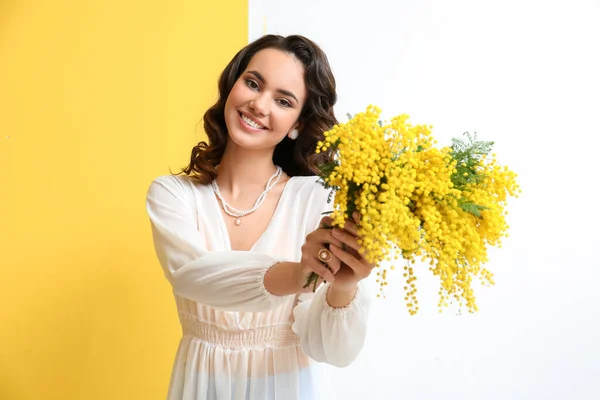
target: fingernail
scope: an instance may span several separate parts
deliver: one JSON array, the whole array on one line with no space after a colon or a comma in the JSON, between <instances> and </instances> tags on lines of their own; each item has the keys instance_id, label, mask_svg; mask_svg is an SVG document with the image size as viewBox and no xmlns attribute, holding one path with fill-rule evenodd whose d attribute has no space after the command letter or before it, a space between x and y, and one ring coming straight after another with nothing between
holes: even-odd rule
<instances>
[{"instance_id":1,"label":"fingernail","mask_svg":"<svg viewBox=\"0 0 600 400\"><path fill-rule=\"evenodd\" d=\"M359 215L358 211L354 211L353 214L352 213L354 219L357 220L359 219Z\"/></svg>"}]
</instances>

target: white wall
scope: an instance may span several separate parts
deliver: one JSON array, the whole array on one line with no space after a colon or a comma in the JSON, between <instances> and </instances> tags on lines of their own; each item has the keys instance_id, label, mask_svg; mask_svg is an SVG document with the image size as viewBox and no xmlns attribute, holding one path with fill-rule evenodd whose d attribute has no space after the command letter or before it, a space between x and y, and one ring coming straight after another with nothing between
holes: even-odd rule
<instances>
[{"instance_id":1,"label":"white wall","mask_svg":"<svg viewBox=\"0 0 600 400\"><path fill-rule=\"evenodd\" d=\"M424 269L418 280L423 307L417 317L409 317L402 304L401 277L393 274L387 300L375 301L368 341L360 358L348 368L332 371L340 399L463 399L599 399L600 357L600 294L600 217L598 202L598 138L600 134L600 6L598 1L400 1L250 0L250 40L266 33L302 34L318 42L327 53L335 73L339 90L338 117L363 110L369 102L381 106L387 116L407 112L414 122L434 124L434 134L443 142L466 131L477 131L481 138L495 140L499 160L519 173L524 195L510 204L511 236L500 250L492 251L489 267L496 275L496 287L476 289L481 312L459 316L452 310L437 314L435 282Z\"/></svg>"}]
</instances>

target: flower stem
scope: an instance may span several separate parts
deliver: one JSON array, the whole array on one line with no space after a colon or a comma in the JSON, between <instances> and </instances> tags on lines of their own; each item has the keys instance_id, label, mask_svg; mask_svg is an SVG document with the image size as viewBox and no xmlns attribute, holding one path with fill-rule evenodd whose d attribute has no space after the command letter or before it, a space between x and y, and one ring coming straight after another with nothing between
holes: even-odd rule
<instances>
[{"instance_id":1,"label":"flower stem","mask_svg":"<svg viewBox=\"0 0 600 400\"><path fill-rule=\"evenodd\" d=\"M319 277L315 272L311 272L310 276L308 278L306 283L303 287L303 288L307 288L308 287L312 284L313 286L313 290L312 288L313 294L316 290Z\"/></svg>"}]
</instances>

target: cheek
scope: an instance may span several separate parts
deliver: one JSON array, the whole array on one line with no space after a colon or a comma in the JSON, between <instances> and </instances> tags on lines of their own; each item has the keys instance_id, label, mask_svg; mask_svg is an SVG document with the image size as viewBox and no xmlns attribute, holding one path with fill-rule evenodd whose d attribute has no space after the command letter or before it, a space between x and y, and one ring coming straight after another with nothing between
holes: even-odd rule
<instances>
[{"instance_id":1,"label":"cheek","mask_svg":"<svg viewBox=\"0 0 600 400\"><path fill-rule=\"evenodd\" d=\"M238 80L234 85L228 97L227 102L230 102L235 105L237 102L244 101L245 97L247 97L247 89L244 84L244 83Z\"/></svg>"},{"instance_id":2,"label":"cheek","mask_svg":"<svg viewBox=\"0 0 600 400\"><path fill-rule=\"evenodd\" d=\"M279 127L287 132L291 130L294 125L298 120L299 116L299 112L285 112L279 120L280 122Z\"/></svg>"}]
</instances>

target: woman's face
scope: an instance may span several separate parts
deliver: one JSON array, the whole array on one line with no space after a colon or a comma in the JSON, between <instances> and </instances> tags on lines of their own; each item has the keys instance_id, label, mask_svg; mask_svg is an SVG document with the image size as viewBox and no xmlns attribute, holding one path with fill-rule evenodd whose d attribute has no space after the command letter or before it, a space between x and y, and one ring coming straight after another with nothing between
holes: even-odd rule
<instances>
[{"instance_id":1,"label":"woman's face","mask_svg":"<svg viewBox=\"0 0 600 400\"><path fill-rule=\"evenodd\" d=\"M250 149L273 149L296 125L306 99L306 90L304 78L304 67L293 55L276 49L263 49L253 56L246 69L234 85L226 101L224 114L230 140L239 146Z\"/></svg>"}]
</instances>

